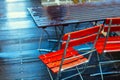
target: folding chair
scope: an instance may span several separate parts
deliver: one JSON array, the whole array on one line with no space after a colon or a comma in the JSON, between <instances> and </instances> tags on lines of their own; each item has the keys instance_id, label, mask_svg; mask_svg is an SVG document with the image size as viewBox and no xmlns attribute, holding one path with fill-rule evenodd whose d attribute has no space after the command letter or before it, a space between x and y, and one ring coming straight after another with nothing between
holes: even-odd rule
<instances>
[{"instance_id":1,"label":"folding chair","mask_svg":"<svg viewBox=\"0 0 120 80\"><path fill-rule=\"evenodd\" d=\"M55 73L56 75L57 73L57 77L55 79L57 80L61 79L62 80L68 79L78 75L80 76L81 80L83 80L82 74L81 76L82 71L79 70L78 66L81 65L85 64L89 62L92 55L94 51L97 51L94 48L95 43L97 40L101 31L101 27L99 26L93 26L95 27L91 27L86 29L73 32L66 33L63 37L62 39L63 41L61 45L61 49L54 52L52 52L40 55L39 57L42 62L46 65L51 78L51 80L53 80L54 79L51 75L51 72ZM85 53L81 54L79 52L75 47L88 43L91 43L89 42L94 43L92 47L88 49ZM66 71L66 73L68 69L69 70L74 69L72 68L76 68L73 70L77 70L77 73L73 74L74 75L67 76L63 78L61 75L61 73ZM85 57L85 55L88 55L88 57ZM83 67L85 67L84 65Z\"/></svg>"},{"instance_id":2,"label":"folding chair","mask_svg":"<svg viewBox=\"0 0 120 80\"><path fill-rule=\"evenodd\" d=\"M103 33L104 33L104 37L99 37L99 38L96 43L95 47L99 55L98 56L98 61L100 61L100 56L103 55L105 59L106 58L107 58L105 54L107 53L111 53L111 54L115 52L120 52L120 35L112 35L110 34L114 32L118 31L116 32L120 31L120 17L116 17L114 18L107 18L104 23L103 26L102 34ZM102 65L102 64L115 63L120 62L120 60L106 60L108 61L103 61L99 62L99 65L100 73L93 74L95 75L93 76L99 75L97 74L101 75L101 79L104 80L104 76L102 75L107 74L120 73L119 71L117 72L112 72L114 71L110 72L111 71L107 72L103 72Z\"/></svg>"}]
</instances>

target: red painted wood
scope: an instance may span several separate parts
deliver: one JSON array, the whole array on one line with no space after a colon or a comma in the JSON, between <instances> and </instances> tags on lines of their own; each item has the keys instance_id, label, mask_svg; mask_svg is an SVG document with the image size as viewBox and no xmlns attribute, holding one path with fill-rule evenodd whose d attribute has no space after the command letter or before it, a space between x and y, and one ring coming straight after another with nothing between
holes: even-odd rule
<instances>
[{"instance_id":1,"label":"red painted wood","mask_svg":"<svg viewBox=\"0 0 120 80\"><path fill-rule=\"evenodd\" d=\"M100 28L100 26L93 26L95 27L91 27L86 29L73 32L68 33L64 35L62 39L65 40L69 39L68 38L69 33L70 35L70 39L73 39L82 37L90 35L98 32Z\"/></svg>"},{"instance_id":2,"label":"red painted wood","mask_svg":"<svg viewBox=\"0 0 120 80\"><path fill-rule=\"evenodd\" d=\"M116 36L114 37L109 37L108 39L104 50L106 51L104 52L111 52L120 51L120 36ZM97 42L95 46L98 53L101 54L102 54L104 45L105 38L100 38Z\"/></svg>"},{"instance_id":3,"label":"red painted wood","mask_svg":"<svg viewBox=\"0 0 120 80\"><path fill-rule=\"evenodd\" d=\"M99 54L102 54L102 52L113 52L120 51L120 36L115 36L111 37L108 37L106 44L106 46L105 43L106 38L99 38L99 39L96 44L95 46L97 51L98 51ZM110 32L120 31L120 17L115 17L113 18L108 18L105 20L104 31L105 32L109 31L108 30L108 26L109 28L110 21L112 21L111 25ZM105 46L105 47L104 49L104 44Z\"/></svg>"},{"instance_id":4,"label":"red painted wood","mask_svg":"<svg viewBox=\"0 0 120 80\"><path fill-rule=\"evenodd\" d=\"M120 25L112 25L110 31L111 32L113 32L120 31ZM104 28L104 32L107 32L108 30L108 26L105 25Z\"/></svg>"},{"instance_id":5,"label":"red painted wood","mask_svg":"<svg viewBox=\"0 0 120 80\"><path fill-rule=\"evenodd\" d=\"M107 42L115 42L120 41L120 36L112 36L114 37L109 37L107 40ZM103 43L104 42L106 38L99 38L97 42L97 43L102 42Z\"/></svg>"},{"instance_id":6,"label":"red painted wood","mask_svg":"<svg viewBox=\"0 0 120 80\"><path fill-rule=\"evenodd\" d=\"M46 64L47 67L51 69L54 73L57 73L58 72L62 57L64 50L63 48L62 50L58 50L58 51L45 54L39 56L39 57L44 64ZM72 48L68 48L65 58L65 61L64 59L62 70L63 70L74 67L75 66L83 63L88 60L87 59L86 57L85 59L85 57L81 55L76 51ZM79 57L74 57L77 56Z\"/></svg>"},{"instance_id":7,"label":"red painted wood","mask_svg":"<svg viewBox=\"0 0 120 80\"><path fill-rule=\"evenodd\" d=\"M113 26L115 24L120 24L120 17L115 17L113 18L108 18L105 20L105 24L109 24L110 22L111 19L112 21Z\"/></svg>"},{"instance_id":8,"label":"red painted wood","mask_svg":"<svg viewBox=\"0 0 120 80\"><path fill-rule=\"evenodd\" d=\"M83 59L78 59L74 61L63 65L61 71L62 69L62 71L76 66L84 63L87 62L87 58L81 58ZM59 71L59 67L53 67L55 68L51 68L52 72L57 73Z\"/></svg>"},{"instance_id":9,"label":"red painted wood","mask_svg":"<svg viewBox=\"0 0 120 80\"><path fill-rule=\"evenodd\" d=\"M62 55L64 55L62 54L60 55L59 55L47 58L43 59L41 59L45 64L49 63L60 60L62 59ZM70 51L72 52L67 52L65 58L72 57L70 56L78 55L78 52L76 51ZM56 50L56 52L57 52L57 51ZM48 52L48 54L49 54L49 53ZM53 52L53 54L54 54L54 53Z\"/></svg>"},{"instance_id":10,"label":"red painted wood","mask_svg":"<svg viewBox=\"0 0 120 80\"><path fill-rule=\"evenodd\" d=\"M106 46L104 50L104 52L113 52L120 51L120 43L117 43L113 44L106 44ZM96 49L99 54L102 54L103 48L103 44L100 44L96 46Z\"/></svg>"},{"instance_id":11,"label":"red painted wood","mask_svg":"<svg viewBox=\"0 0 120 80\"><path fill-rule=\"evenodd\" d=\"M39 57L45 64L59 60L61 60L62 56L64 52L64 49L60 49L62 50L58 50L58 51L45 54L39 56ZM67 52L65 57L69 57L74 55L78 55L78 52L76 51L72 48L68 48Z\"/></svg>"},{"instance_id":12,"label":"red painted wood","mask_svg":"<svg viewBox=\"0 0 120 80\"><path fill-rule=\"evenodd\" d=\"M70 40L68 46L71 47L79 45L84 44L88 42L93 42L96 38L97 34L94 34L81 38ZM65 48L66 42L63 42L61 47L63 50L64 46Z\"/></svg>"},{"instance_id":13,"label":"red painted wood","mask_svg":"<svg viewBox=\"0 0 120 80\"><path fill-rule=\"evenodd\" d=\"M39 56L39 57L44 64L46 64L47 67L51 69L54 73L57 73L58 72L62 57L64 50L62 49L63 50L58 50L58 51L45 54ZM88 60L87 59L86 57L85 59L85 57L81 55L76 51L72 48L68 48L65 58L65 61L64 59L62 70L63 70L74 67L75 66L83 63ZM79 57L74 57L77 56Z\"/></svg>"},{"instance_id":14,"label":"red painted wood","mask_svg":"<svg viewBox=\"0 0 120 80\"><path fill-rule=\"evenodd\" d=\"M63 65L68 64L70 64L72 62L76 61L76 60L84 58L82 55L75 55L79 57L72 56L64 59L67 59L65 60L64 60ZM58 67L60 65L61 61L62 60L57 60L59 61L52 62L47 64L47 65L49 68Z\"/></svg>"},{"instance_id":15,"label":"red painted wood","mask_svg":"<svg viewBox=\"0 0 120 80\"><path fill-rule=\"evenodd\" d=\"M39 56L40 59L44 59L56 56L63 54L64 49L60 49L62 50L58 50L57 52L51 52L48 54L49 53L45 54ZM75 50L71 47L70 46L67 50L67 52Z\"/></svg>"}]
</instances>

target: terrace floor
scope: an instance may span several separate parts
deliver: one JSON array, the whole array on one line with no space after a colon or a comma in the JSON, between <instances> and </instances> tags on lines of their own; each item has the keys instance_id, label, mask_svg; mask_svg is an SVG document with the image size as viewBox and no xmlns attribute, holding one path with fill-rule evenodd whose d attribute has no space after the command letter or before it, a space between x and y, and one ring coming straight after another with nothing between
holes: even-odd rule
<instances>
[{"instance_id":1,"label":"terrace floor","mask_svg":"<svg viewBox=\"0 0 120 80\"><path fill-rule=\"evenodd\" d=\"M53 43L49 45L48 43L49 43L47 39L48 39L48 35L41 29L38 29L32 18L30 14L28 13L27 8L32 7L41 6L41 2L38 0L0 0L0 80L49 80L49 78L47 70L40 60L38 58L39 55L45 53L43 52L39 52L38 50L39 48L43 48L47 49L52 47ZM47 30L50 35L49 39L50 38L55 38L56 35L54 34L55 32L54 27L50 27L52 28L48 28L44 29ZM107 75L106 80L110 80L114 78L114 80L118 80L119 75L111 75L113 76L108 76ZM84 27L85 29L85 26L89 27L93 25L92 24L88 22L89 23L85 23L78 25ZM95 78L87 76L88 77L84 80L88 80L88 78L92 80L99 80L99 76ZM69 32L73 30L74 29L71 24L69 29L64 32ZM43 42L40 45L42 45L43 46L39 46L39 41L40 41L40 37L44 37L42 39ZM74 80L78 80L77 78L75 79L74 77ZM79 26L78 29L80 29ZM45 35L40 35L43 34Z\"/></svg>"}]
</instances>

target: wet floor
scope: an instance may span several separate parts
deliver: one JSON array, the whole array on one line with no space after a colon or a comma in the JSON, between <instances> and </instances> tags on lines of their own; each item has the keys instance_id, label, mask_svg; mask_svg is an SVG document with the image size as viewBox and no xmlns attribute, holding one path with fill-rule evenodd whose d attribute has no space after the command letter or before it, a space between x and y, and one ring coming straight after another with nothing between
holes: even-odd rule
<instances>
[{"instance_id":1,"label":"wet floor","mask_svg":"<svg viewBox=\"0 0 120 80\"><path fill-rule=\"evenodd\" d=\"M32 18L27 9L27 8L32 7L41 6L40 1L38 0L0 0L0 80L50 80L46 69L44 65L42 63L38 58L39 55L44 53L37 50L40 48L48 49L49 47L50 49L53 44L54 43L49 43L47 39L50 38L56 38L55 31L54 27L44 29L38 29ZM67 27L66 32L68 32L74 30L76 30L72 27L74 24L72 25ZM79 26L84 26L88 27L91 26L91 23L87 23ZM97 79L93 77L90 79L95 80ZM42 37L42 42L40 45L41 38L39 37ZM88 75L86 80L88 80L89 76ZM78 28L80 27L76 28L76 29L80 29L82 27ZM48 32L47 34L45 31L46 29ZM79 80L77 78L77 77L73 79ZM70 27L69 29L67 28ZM115 80L117 80L116 78Z\"/></svg>"}]
</instances>

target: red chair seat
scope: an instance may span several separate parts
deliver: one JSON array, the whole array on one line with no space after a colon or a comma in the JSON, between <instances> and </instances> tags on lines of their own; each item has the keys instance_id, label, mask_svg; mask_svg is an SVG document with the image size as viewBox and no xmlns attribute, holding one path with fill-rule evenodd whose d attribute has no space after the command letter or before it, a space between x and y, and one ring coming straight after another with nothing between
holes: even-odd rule
<instances>
[{"instance_id":1,"label":"red chair seat","mask_svg":"<svg viewBox=\"0 0 120 80\"><path fill-rule=\"evenodd\" d=\"M120 36L116 36L114 37L109 37L107 40L106 46L104 50L104 52L113 52L120 51ZM98 51L99 54L101 54L103 50L105 39L106 38L99 38L95 46L97 51Z\"/></svg>"},{"instance_id":2,"label":"red chair seat","mask_svg":"<svg viewBox=\"0 0 120 80\"><path fill-rule=\"evenodd\" d=\"M46 64L47 67L51 69L54 73L57 73L59 70L59 68L61 61L64 49L60 49L62 50L58 50L58 51L45 54L39 56L39 57L42 61L42 62ZM87 62L87 58L86 58L78 53L77 51L72 48L68 48L67 51L64 62L63 61L62 69L60 70L65 70L76 66L85 62ZM78 57L75 57L76 56Z\"/></svg>"}]
</instances>

